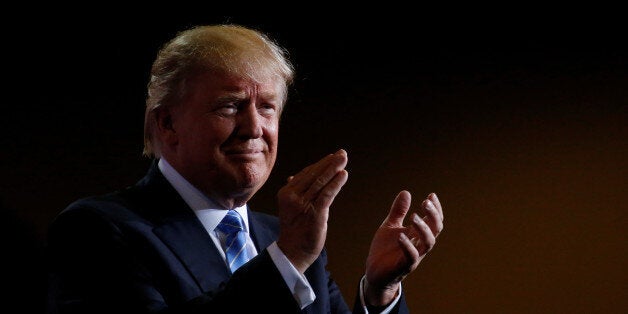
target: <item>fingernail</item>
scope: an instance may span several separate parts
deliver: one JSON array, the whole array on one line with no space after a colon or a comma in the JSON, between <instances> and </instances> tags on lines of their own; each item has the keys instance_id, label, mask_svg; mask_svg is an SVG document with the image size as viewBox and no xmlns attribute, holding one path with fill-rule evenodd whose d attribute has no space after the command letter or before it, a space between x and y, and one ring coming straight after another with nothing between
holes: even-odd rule
<instances>
[{"instance_id":1,"label":"fingernail","mask_svg":"<svg viewBox=\"0 0 628 314\"><path fill-rule=\"evenodd\" d=\"M402 242L406 240L407 239L409 238L402 232L403 233L400 233L399 237L399 241L403 241Z\"/></svg>"},{"instance_id":2,"label":"fingernail","mask_svg":"<svg viewBox=\"0 0 628 314\"><path fill-rule=\"evenodd\" d=\"M416 223L420 223L421 220L418 214L416 213L415 212L412 216L413 221Z\"/></svg>"}]
</instances>

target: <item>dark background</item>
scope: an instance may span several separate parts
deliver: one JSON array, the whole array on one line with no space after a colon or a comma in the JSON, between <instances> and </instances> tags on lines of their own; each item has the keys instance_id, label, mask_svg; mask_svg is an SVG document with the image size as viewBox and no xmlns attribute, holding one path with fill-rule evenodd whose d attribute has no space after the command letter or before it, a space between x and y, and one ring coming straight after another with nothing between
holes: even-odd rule
<instances>
[{"instance_id":1,"label":"dark background","mask_svg":"<svg viewBox=\"0 0 628 314\"><path fill-rule=\"evenodd\" d=\"M429 313L616 313L628 311L626 231L628 148L628 49L625 19L611 8L604 12L584 8L579 12L493 8L475 11L426 8L384 10L374 9L370 15L304 7L314 17L274 14L214 14L197 8L131 13L125 8L71 8L75 14L58 7L7 13L21 18L5 29L3 44L5 85L0 159L1 201L5 297L25 314L42 312L45 286L44 244L46 228L55 215L76 198L108 192L134 183L143 176L150 162L141 156L144 97L149 68L159 46L179 31L196 24L234 22L261 29L288 49L298 72L281 125L279 158L270 180L250 203L257 210L274 213L274 196L286 177L340 147L349 151L349 181L332 207L328 232L329 268L350 303L363 268L370 240L398 191L408 189L417 201L436 191L444 205L446 227L435 248L403 285L412 312Z\"/></svg>"}]
</instances>

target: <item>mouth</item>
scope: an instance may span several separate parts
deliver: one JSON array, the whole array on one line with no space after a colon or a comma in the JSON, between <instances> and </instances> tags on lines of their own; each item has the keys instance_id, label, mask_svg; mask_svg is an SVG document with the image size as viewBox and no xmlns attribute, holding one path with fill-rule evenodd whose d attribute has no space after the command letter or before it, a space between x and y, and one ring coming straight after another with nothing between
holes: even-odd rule
<instances>
[{"instance_id":1,"label":"mouth","mask_svg":"<svg viewBox=\"0 0 628 314\"><path fill-rule=\"evenodd\" d=\"M233 149L229 149L225 150L225 155L232 158L241 159L254 159L258 157L263 155L264 151L262 149L248 148L237 148Z\"/></svg>"}]
</instances>

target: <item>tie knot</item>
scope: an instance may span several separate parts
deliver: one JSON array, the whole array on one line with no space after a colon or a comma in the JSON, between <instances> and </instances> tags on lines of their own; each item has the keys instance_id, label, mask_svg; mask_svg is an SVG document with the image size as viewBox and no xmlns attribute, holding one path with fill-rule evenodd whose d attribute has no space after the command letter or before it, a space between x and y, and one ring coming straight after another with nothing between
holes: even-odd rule
<instances>
[{"instance_id":1,"label":"tie knot","mask_svg":"<svg viewBox=\"0 0 628 314\"><path fill-rule=\"evenodd\" d=\"M233 210L229 210L227 214L218 225L216 229L226 234L231 234L236 233L243 230L243 222L241 217L237 211Z\"/></svg>"}]
</instances>

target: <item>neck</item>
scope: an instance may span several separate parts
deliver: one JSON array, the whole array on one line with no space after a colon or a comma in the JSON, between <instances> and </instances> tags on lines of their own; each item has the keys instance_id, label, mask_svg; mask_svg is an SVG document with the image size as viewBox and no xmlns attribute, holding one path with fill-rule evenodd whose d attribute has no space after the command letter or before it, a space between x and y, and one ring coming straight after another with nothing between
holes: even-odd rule
<instances>
[{"instance_id":1,"label":"neck","mask_svg":"<svg viewBox=\"0 0 628 314\"><path fill-rule=\"evenodd\" d=\"M246 204L251 197L248 192L241 195L235 195L232 193L226 195L222 193L218 193L217 191L201 191L209 198L224 209L233 209L237 207L240 207Z\"/></svg>"}]
</instances>

